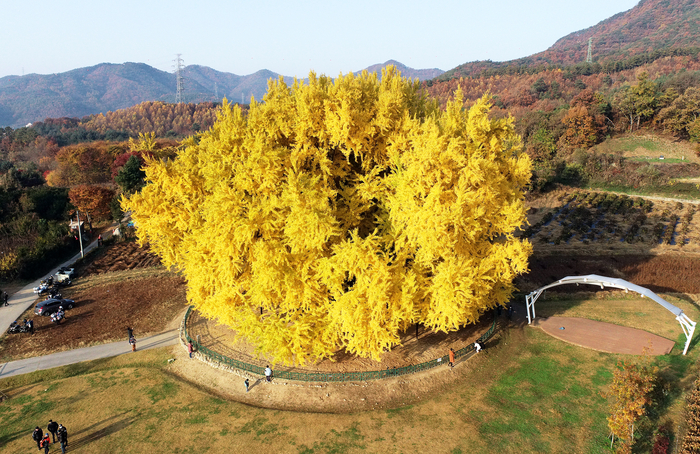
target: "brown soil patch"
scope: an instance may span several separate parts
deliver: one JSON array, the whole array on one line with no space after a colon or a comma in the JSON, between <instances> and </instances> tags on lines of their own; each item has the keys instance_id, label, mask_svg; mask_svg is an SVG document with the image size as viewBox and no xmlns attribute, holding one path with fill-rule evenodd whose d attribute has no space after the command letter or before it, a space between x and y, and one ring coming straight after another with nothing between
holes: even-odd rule
<instances>
[{"instance_id":1,"label":"brown soil patch","mask_svg":"<svg viewBox=\"0 0 700 454\"><path fill-rule=\"evenodd\" d=\"M135 242L119 242L97 250L95 257L85 264L78 267L77 272L78 276L85 276L110 272L157 266L161 264L160 258L150 252L149 247L141 247Z\"/></svg>"},{"instance_id":2,"label":"brown soil patch","mask_svg":"<svg viewBox=\"0 0 700 454\"><path fill-rule=\"evenodd\" d=\"M186 350L181 346L174 348L176 360L169 366L171 372L216 394L257 407L305 412L338 413L355 413L363 411L403 407L424 401L453 386L458 381L492 373L485 365L503 353L503 346L508 344L513 336L518 339L522 338L523 323L517 322L510 325L514 329L508 329L507 318L501 317L500 326L481 353L457 359L455 367L451 369L445 364L417 373L403 376L360 382L303 382L275 379L269 384L262 378L241 371L224 372L196 359L189 359ZM436 357L447 353L440 347L436 347L433 353ZM250 391L246 393L244 384L245 376L250 378ZM323 365L313 365L316 371ZM381 366L386 366L382 361Z\"/></svg>"},{"instance_id":3,"label":"brown soil patch","mask_svg":"<svg viewBox=\"0 0 700 454\"><path fill-rule=\"evenodd\" d=\"M63 297L76 300L76 308L66 311L66 318L59 326L52 324L49 318L34 315L32 306L22 317L33 319L35 326L35 334L7 334L2 341L2 354L3 360L35 356L117 340L126 340L126 327L131 325L137 338L163 331L186 305L185 282L181 277L160 269L150 269L110 273L98 276L80 278L70 287L63 289Z\"/></svg>"},{"instance_id":4,"label":"brown soil patch","mask_svg":"<svg viewBox=\"0 0 700 454\"><path fill-rule=\"evenodd\" d=\"M529 292L567 276L575 276L593 274L623 279L657 292L673 292L695 294L700 293L700 257L675 255L623 255L601 256L579 255L537 255L530 258L530 271L516 280L516 284L521 291ZM592 286L582 286L567 285L555 288L555 292L577 292L594 290Z\"/></svg>"},{"instance_id":5,"label":"brown soil patch","mask_svg":"<svg viewBox=\"0 0 700 454\"><path fill-rule=\"evenodd\" d=\"M418 364L446 356L451 347L456 351L473 344L481 335L489 329L493 321L493 317L490 313L482 317L479 323L465 327L456 332L446 333L428 331L420 325L417 339L415 328L401 335L401 344L382 354L381 361L357 357L342 350L334 355L333 360L327 359L311 365L292 367L277 367L281 369L297 372L356 372L389 369ZM200 344L227 357L263 367L275 363L274 358L258 358L254 351L254 346L242 340L236 339L236 331L200 316L197 311L193 311L188 321L188 334L195 339L198 335Z\"/></svg>"}]
</instances>

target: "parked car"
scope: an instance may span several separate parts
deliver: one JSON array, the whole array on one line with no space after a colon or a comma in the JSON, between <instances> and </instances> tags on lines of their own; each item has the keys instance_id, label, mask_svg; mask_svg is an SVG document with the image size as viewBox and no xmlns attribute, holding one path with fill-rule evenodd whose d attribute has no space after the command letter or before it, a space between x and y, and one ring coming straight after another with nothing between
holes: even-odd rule
<instances>
[{"instance_id":1,"label":"parked car","mask_svg":"<svg viewBox=\"0 0 700 454\"><path fill-rule=\"evenodd\" d=\"M45 300L38 303L35 307L35 315L48 316L58 311L59 307L63 307L64 310L72 309L75 305L75 301L70 299L50 298Z\"/></svg>"},{"instance_id":2,"label":"parked car","mask_svg":"<svg viewBox=\"0 0 700 454\"><path fill-rule=\"evenodd\" d=\"M71 279L74 275L74 268L62 267L55 273L55 277L57 281L61 281L67 279Z\"/></svg>"}]
</instances>

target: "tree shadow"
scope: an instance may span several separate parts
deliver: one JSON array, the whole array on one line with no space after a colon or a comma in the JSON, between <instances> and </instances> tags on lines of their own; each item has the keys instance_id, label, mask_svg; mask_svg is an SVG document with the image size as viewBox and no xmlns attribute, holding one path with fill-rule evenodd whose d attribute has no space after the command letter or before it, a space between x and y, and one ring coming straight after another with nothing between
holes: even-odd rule
<instances>
[{"instance_id":1,"label":"tree shadow","mask_svg":"<svg viewBox=\"0 0 700 454\"><path fill-rule=\"evenodd\" d=\"M31 429L30 431L22 430L14 433L0 435L0 446L4 446L13 441L25 436L29 439L32 433ZM33 443L37 443L36 442L32 440Z\"/></svg>"},{"instance_id":2,"label":"tree shadow","mask_svg":"<svg viewBox=\"0 0 700 454\"><path fill-rule=\"evenodd\" d=\"M100 439L113 434L131 425L137 418L132 415L124 416L126 412L111 417L75 432L74 434L68 433L68 446L71 450L86 446ZM114 421L109 424L96 430L96 428L110 421ZM74 439L78 434L86 434L80 437Z\"/></svg>"}]
</instances>

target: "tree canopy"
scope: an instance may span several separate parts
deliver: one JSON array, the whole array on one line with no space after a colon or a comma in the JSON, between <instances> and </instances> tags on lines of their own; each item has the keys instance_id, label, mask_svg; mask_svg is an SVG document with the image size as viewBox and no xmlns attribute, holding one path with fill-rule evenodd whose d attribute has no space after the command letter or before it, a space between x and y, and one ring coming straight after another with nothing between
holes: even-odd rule
<instances>
[{"instance_id":1,"label":"tree canopy","mask_svg":"<svg viewBox=\"0 0 700 454\"><path fill-rule=\"evenodd\" d=\"M188 299L201 313L229 325L257 347L259 353L290 364L330 357L341 348L358 355L378 359L383 351L399 344L401 331L416 323L447 332L477 321L485 311L509 300L514 276L525 271L532 245L513 236L513 231L525 222L523 190L530 180L530 163L513 128L513 118L489 119L490 101L486 96L465 111L460 91L443 112L421 93L419 83L404 79L390 66L379 79L376 74L346 75L333 79L311 73L307 84L297 80L290 88L282 80L270 82L264 103L252 103L247 116L225 102L214 126L198 138L193 138L174 160L163 161L147 158L145 188L122 201L124 210L132 210L140 242L149 242L166 266L179 267L188 279Z\"/></svg>"}]
</instances>

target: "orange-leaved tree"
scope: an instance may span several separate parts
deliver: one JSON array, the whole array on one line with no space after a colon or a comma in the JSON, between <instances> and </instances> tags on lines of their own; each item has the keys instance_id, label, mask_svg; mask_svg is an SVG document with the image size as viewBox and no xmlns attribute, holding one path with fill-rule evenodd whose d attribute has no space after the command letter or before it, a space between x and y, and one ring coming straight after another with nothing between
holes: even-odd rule
<instances>
[{"instance_id":1,"label":"orange-leaved tree","mask_svg":"<svg viewBox=\"0 0 700 454\"><path fill-rule=\"evenodd\" d=\"M195 141L193 137L173 161L147 160L145 188L122 201L124 210L132 210L140 242L149 242L166 266L180 267L188 281L188 299L201 313L228 325L257 346L258 351L279 361L301 363L331 356L340 348L361 356L379 359L382 352L400 343L399 333L415 323L446 332L477 321L484 312L510 299L513 278L526 270L531 245L514 237L512 232L525 222L523 191L530 178L530 161L514 131L512 118L489 119L490 99L482 98L466 111L459 91L444 113L421 93L419 83L404 79L394 67L387 68L380 81L376 74L346 75L333 79L311 73L307 84L297 80L290 88L282 81L271 81L263 104L252 103L248 115L225 103L215 125Z\"/></svg>"},{"instance_id":2,"label":"orange-leaved tree","mask_svg":"<svg viewBox=\"0 0 700 454\"><path fill-rule=\"evenodd\" d=\"M613 442L615 435L622 443L618 447L617 451L622 453L631 452L631 448L634 442L634 424L646 411L645 406L651 402L650 394L653 389L658 368L624 361L618 363L618 367L615 371L610 389L603 396L613 398L611 405L611 415L607 419L609 427L613 435Z\"/></svg>"},{"instance_id":3,"label":"orange-leaved tree","mask_svg":"<svg viewBox=\"0 0 700 454\"><path fill-rule=\"evenodd\" d=\"M106 187L90 185L79 185L70 189L68 194L71 204L83 213L87 213L94 220L104 220L109 219L111 215L110 204L115 195L114 191Z\"/></svg>"}]
</instances>

